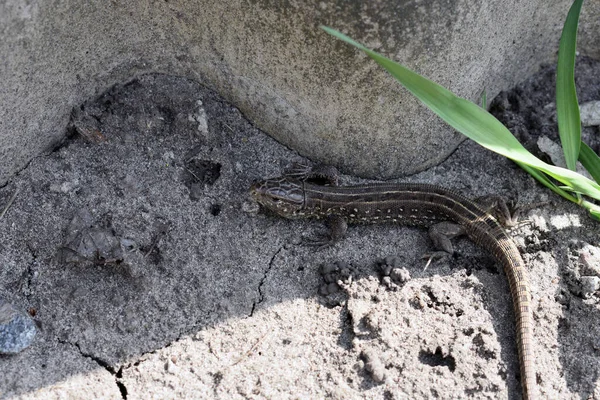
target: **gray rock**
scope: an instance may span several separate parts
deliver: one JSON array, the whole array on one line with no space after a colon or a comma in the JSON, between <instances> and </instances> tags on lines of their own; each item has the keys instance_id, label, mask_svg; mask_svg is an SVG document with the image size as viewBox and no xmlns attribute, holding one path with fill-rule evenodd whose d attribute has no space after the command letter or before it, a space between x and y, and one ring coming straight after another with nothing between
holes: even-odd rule
<instances>
[{"instance_id":1,"label":"gray rock","mask_svg":"<svg viewBox=\"0 0 600 400\"><path fill-rule=\"evenodd\" d=\"M30 346L36 334L36 329L34 321L26 314L18 310L10 304L0 299L0 354L15 354L20 352Z\"/></svg>"},{"instance_id":2,"label":"gray rock","mask_svg":"<svg viewBox=\"0 0 600 400\"><path fill-rule=\"evenodd\" d=\"M596 276L581 276L581 291L583 298L587 298L591 297L594 293L600 289L600 278Z\"/></svg>"},{"instance_id":3,"label":"gray rock","mask_svg":"<svg viewBox=\"0 0 600 400\"><path fill-rule=\"evenodd\" d=\"M583 126L596 126L600 125L600 100L596 101L591 101L580 105L580 110L581 122Z\"/></svg>"},{"instance_id":4,"label":"gray rock","mask_svg":"<svg viewBox=\"0 0 600 400\"><path fill-rule=\"evenodd\" d=\"M140 0L95 4L87 1L44 3L3 2L0 6L0 82L0 121L11 121L0 125L0 186L32 158L64 140L64 128L74 107L112 86L146 72L165 71L171 74L203 80L239 108L253 123L289 147L317 161L335 165L347 172L366 176L387 178L420 171L445 159L463 139L430 113L364 55L324 33L317 26L328 24L475 102L484 88L488 98L524 79L543 62L554 62L559 34L571 0L492 1L475 5L467 0L444 2L377 1L369 2L284 2L227 0L223 2L158 2L150 7ZM577 47L582 55L599 56L597 18L600 1L585 1L582 13ZM87 132L92 140L102 140L103 133L94 129L92 121L78 126L80 133ZM201 106L193 117L199 133L207 131Z\"/></svg>"},{"instance_id":5,"label":"gray rock","mask_svg":"<svg viewBox=\"0 0 600 400\"><path fill-rule=\"evenodd\" d=\"M540 136L537 141L537 145L539 149L549 157L554 165L564 167L566 163L563 151L561 146L557 143L556 143L546 136Z\"/></svg>"}]
</instances>

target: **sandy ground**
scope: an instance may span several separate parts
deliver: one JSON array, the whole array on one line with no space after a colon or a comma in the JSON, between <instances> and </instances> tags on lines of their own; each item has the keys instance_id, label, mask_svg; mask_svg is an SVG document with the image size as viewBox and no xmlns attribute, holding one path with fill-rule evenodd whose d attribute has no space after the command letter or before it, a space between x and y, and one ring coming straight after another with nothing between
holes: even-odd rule
<instances>
[{"instance_id":1,"label":"sandy ground","mask_svg":"<svg viewBox=\"0 0 600 400\"><path fill-rule=\"evenodd\" d=\"M322 250L301 245L301 238L324 230L318 222L283 220L259 211L247 194L253 180L279 175L286 164L302 158L253 127L237 110L200 84L176 77L148 74L116 88L76 110L65 143L50 154L37 157L0 191L0 210L16 192L17 196L0 222L0 296L20 310L34 314L39 331L31 347L16 355L0 357L0 398L102 398L109 399L194 398L482 399L521 398L513 312L505 275L492 257L465 239L455 241L455 255L436 262L425 270L422 255L432 250L426 230L391 226L352 226L344 242ZM600 295L594 284L600 276L600 225L573 205L554 196L510 162L467 141L442 164L407 180L450 186L470 196L501 195L525 205L544 202L521 217L529 222L511 230L530 271L534 304L536 372L542 398L600 399ZM546 71L535 82L499 97L493 109L533 147L540 133L555 141L552 131L536 131L534 126L552 126L552 97L530 97L528 90L551 92ZM322 266L349 265L350 277L338 292L323 296ZM397 282L381 276L381 259L390 256L405 273ZM518 117L529 109L538 110L535 118ZM343 184L359 182L357 178L342 176Z\"/></svg>"}]
</instances>

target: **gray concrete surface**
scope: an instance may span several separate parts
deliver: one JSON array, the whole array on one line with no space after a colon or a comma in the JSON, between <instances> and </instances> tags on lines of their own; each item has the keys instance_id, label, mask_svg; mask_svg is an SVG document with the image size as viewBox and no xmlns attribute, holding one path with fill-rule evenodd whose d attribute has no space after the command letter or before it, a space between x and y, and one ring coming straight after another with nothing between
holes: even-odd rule
<instances>
[{"instance_id":1,"label":"gray concrete surface","mask_svg":"<svg viewBox=\"0 0 600 400\"><path fill-rule=\"evenodd\" d=\"M477 101L484 88L490 98L524 78L543 62L555 59L559 32L571 0L547 1L542 0L473 2L464 0L415 2L411 1L288 1L172 1L85 2L12 0L0 2L0 185L34 157L60 142L72 108L113 85L141 73L158 71L198 79L210 85L244 113L257 126L297 152L363 176L387 178L420 171L446 158L463 138L445 127L364 56L318 30L319 23L340 29L369 46L404 63L467 98ZM589 0L585 2L580 38L582 54L598 54L598 0Z\"/></svg>"},{"instance_id":2,"label":"gray concrete surface","mask_svg":"<svg viewBox=\"0 0 600 400\"><path fill-rule=\"evenodd\" d=\"M147 75L116 88L79 108L68 132L80 131L50 155L37 157L0 191L0 208L19 189L17 197L0 222L0 295L22 310L34 310L40 330L32 346L15 356L0 356L0 398L38 399L255 398L333 398L488 399L520 397L513 316L507 281L493 258L466 240L455 241L456 256L440 260L425 270L421 255L432 250L425 230L385 226L352 227L343 243L320 251L299 245L301 238L324 229L316 222L284 220L259 212L247 196L252 180L279 174L283 165L300 157L271 139L246 120L237 109L203 86L183 78ZM511 163L467 141L442 164L409 179L451 186L472 197L490 194L518 198L523 205L553 199L522 216L529 221L512 232L532 275L536 367L542 398L600 398L600 295L586 285L584 277L600 277L600 227L575 206L556 199ZM318 271L322 264L343 260L355 268L352 278L339 292L323 298L318 292L323 283ZM387 284L376 268L378 259L395 255L411 277L403 283ZM360 179L343 176L344 185Z\"/></svg>"}]
</instances>

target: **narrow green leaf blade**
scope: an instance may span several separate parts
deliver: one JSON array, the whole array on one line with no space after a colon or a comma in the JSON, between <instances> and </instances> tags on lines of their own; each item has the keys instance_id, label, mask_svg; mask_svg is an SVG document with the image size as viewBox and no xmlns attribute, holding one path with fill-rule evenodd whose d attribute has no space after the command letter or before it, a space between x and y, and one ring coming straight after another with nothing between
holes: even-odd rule
<instances>
[{"instance_id":1,"label":"narrow green leaf blade","mask_svg":"<svg viewBox=\"0 0 600 400\"><path fill-rule=\"evenodd\" d=\"M600 221L600 211L596 210L589 210L590 214L595 220Z\"/></svg>"},{"instance_id":2,"label":"narrow green leaf blade","mask_svg":"<svg viewBox=\"0 0 600 400\"><path fill-rule=\"evenodd\" d=\"M518 165L528 173L542 184L554 192L568 200L578 204L578 199L567 192L561 188L555 185L544 173L533 168L528 165L521 163L515 161Z\"/></svg>"},{"instance_id":3,"label":"narrow green leaf blade","mask_svg":"<svg viewBox=\"0 0 600 400\"><path fill-rule=\"evenodd\" d=\"M585 200L582 200L580 205L589 211L591 216L595 219L600 221L600 206L598 205Z\"/></svg>"},{"instance_id":4,"label":"narrow green leaf blade","mask_svg":"<svg viewBox=\"0 0 600 400\"><path fill-rule=\"evenodd\" d=\"M600 182L600 158L587 144L582 141L579 155L579 159L584 167L590 174L596 182Z\"/></svg>"},{"instance_id":5,"label":"narrow green leaf blade","mask_svg":"<svg viewBox=\"0 0 600 400\"><path fill-rule=\"evenodd\" d=\"M574 72L577 30L579 16L583 0L575 0L570 9L564 25L560 41L557 67L556 82L556 104L559 133L563 149L565 156L565 160L568 168L574 171L579 156L581 140L581 127L579 109L574 78Z\"/></svg>"},{"instance_id":6,"label":"narrow green leaf blade","mask_svg":"<svg viewBox=\"0 0 600 400\"><path fill-rule=\"evenodd\" d=\"M405 67L371 50L336 30L326 27L321 27L328 33L358 48L363 51L385 69L408 90L446 122L455 129L481 145L512 160L528 165L547 174L575 191L600 200L600 186L596 183L573 171L548 164L540 160L525 149L505 126L488 112L475 104L457 96L442 86L425 78Z\"/></svg>"}]
</instances>

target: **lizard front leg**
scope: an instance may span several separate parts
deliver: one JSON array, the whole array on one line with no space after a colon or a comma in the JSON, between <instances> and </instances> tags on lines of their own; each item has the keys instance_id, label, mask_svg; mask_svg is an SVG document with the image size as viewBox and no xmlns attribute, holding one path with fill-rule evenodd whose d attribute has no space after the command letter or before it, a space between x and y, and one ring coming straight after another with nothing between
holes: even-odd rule
<instances>
[{"instance_id":1,"label":"lizard front leg","mask_svg":"<svg viewBox=\"0 0 600 400\"><path fill-rule=\"evenodd\" d=\"M321 235L313 238L304 237L303 243L304 245L317 246L321 249L330 246L343 239L347 231L348 227L346 220L342 217L338 215L330 215L325 221L328 231L325 235Z\"/></svg>"},{"instance_id":2,"label":"lizard front leg","mask_svg":"<svg viewBox=\"0 0 600 400\"><path fill-rule=\"evenodd\" d=\"M454 251L451 239L466 234L465 229L461 225L451 222L446 221L430 226L428 233L433 243L434 247L437 251L424 255L423 258L427 258L428 260L424 268L425 271L433 260L452 255Z\"/></svg>"}]
</instances>

